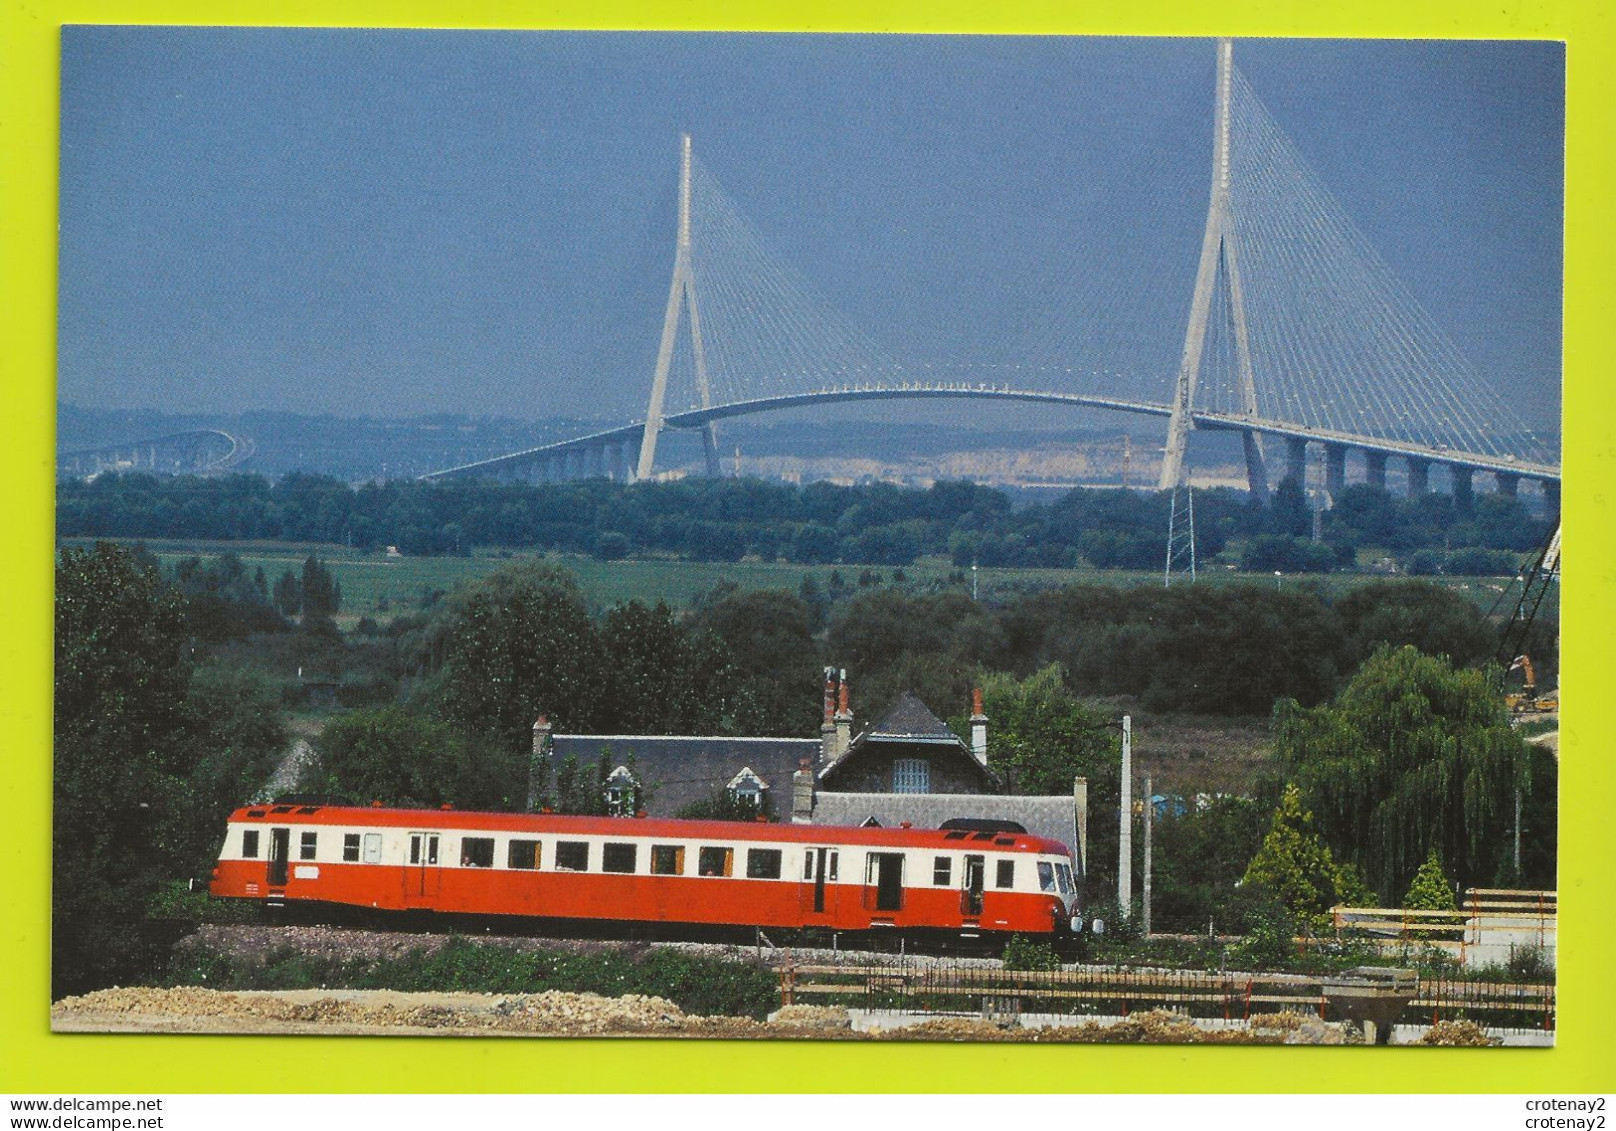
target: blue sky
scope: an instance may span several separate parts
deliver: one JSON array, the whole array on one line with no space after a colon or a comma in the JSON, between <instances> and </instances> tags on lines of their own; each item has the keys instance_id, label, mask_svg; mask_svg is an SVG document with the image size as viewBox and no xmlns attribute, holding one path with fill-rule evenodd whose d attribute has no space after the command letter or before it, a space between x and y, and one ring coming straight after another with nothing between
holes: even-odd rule
<instances>
[{"instance_id":1,"label":"blue sky","mask_svg":"<svg viewBox=\"0 0 1616 1131\"><path fill-rule=\"evenodd\" d=\"M1187 305L1206 204L1214 47L1204 40L524 33L69 27L63 30L59 399L87 406L229 413L250 409L399 416L433 412L634 417L643 412L672 263L678 133L691 132L700 159L779 261L896 353L952 355L1017 338L1032 311L1056 315L1061 278L1110 271L1154 272ZM1254 41L1236 44L1236 60L1278 122L1397 275L1469 357L1544 426L1558 415L1564 51L1550 43ZM1170 353L1184 334L1181 318L1161 326Z\"/></svg>"}]
</instances>

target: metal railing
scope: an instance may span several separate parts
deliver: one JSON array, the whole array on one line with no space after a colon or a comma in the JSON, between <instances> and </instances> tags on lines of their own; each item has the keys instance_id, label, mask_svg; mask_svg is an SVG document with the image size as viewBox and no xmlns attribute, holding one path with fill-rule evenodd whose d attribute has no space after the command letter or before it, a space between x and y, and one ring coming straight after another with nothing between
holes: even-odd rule
<instances>
[{"instance_id":1,"label":"metal railing","mask_svg":"<svg viewBox=\"0 0 1616 1131\"><path fill-rule=\"evenodd\" d=\"M1288 1012L1326 1016L1329 1010L1320 975L1146 970L1117 967L1087 967L1055 971L1014 971L942 961L903 960L852 965L784 964L778 968L782 1006L811 1001L865 1009L995 1016L1030 1014L1121 1016L1144 1010L1167 1010L1190 1017L1248 1021L1255 1015ZM1555 994L1553 984L1477 982L1455 978L1426 981L1399 1018L1403 1024L1432 1024L1442 1020L1469 1019L1493 1031L1552 1031L1555 1023Z\"/></svg>"}]
</instances>

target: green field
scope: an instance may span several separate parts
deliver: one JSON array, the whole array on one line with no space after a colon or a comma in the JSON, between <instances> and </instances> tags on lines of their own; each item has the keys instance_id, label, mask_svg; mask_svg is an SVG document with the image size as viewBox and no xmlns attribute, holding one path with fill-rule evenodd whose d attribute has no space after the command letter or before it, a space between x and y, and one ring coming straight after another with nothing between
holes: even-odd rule
<instances>
[{"instance_id":1,"label":"green field","mask_svg":"<svg viewBox=\"0 0 1616 1131\"><path fill-rule=\"evenodd\" d=\"M311 552L327 563L343 589L342 622L369 615L381 621L420 608L424 596L484 575L524 555L489 551L466 557L388 557L380 552L362 553L341 545L262 542L205 542L149 540L144 544L167 566L189 555L212 556L233 551L252 569L262 566L271 585L284 569L296 571ZM903 568L849 564L818 566L762 562L708 563L667 560L599 561L586 556L543 555L575 573L592 606L601 609L634 599L682 607L726 581L744 590L771 589L797 592L805 576L813 576L822 589L828 588L832 573L839 571L846 584L856 586L867 571L891 585L900 571L909 584L926 584L962 576L968 588L972 572L935 557ZM1022 569L981 567L975 577L981 598L1001 599L1032 590L1082 583L1118 586L1162 585L1162 572L1083 569ZM1220 565L1200 570L1196 584L1221 586L1239 584L1285 587L1299 585L1334 595L1379 579L1364 573L1285 575L1243 573ZM1493 607L1509 580L1503 578L1428 578L1433 582L1462 593L1484 609ZM66 539L63 544L88 544L91 539Z\"/></svg>"}]
</instances>

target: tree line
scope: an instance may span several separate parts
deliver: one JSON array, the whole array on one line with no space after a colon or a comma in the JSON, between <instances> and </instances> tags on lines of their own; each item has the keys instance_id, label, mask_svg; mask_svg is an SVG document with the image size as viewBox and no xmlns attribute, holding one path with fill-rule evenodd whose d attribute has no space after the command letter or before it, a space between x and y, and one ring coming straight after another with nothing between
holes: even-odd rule
<instances>
[{"instance_id":1,"label":"tree line","mask_svg":"<svg viewBox=\"0 0 1616 1131\"><path fill-rule=\"evenodd\" d=\"M816 564L837 562L904 566L926 556L945 556L958 565L1154 569L1162 564L1169 500L1162 492L1075 488L1051 503L1015 507L1000 490L964 482L943 482L922 490L879 483L845 487L822 482L799 486L752 479L692 480L622 484L603 479L557 484L398 480L352 486L330 477L297 473L272 481L253 474L203 478L121 474L59 483L56 524L63 537L261 539L340 544L367 551L391 545L410 555L469 553L473 547L536 549L618 559L647 554L705 561L761 560ZM1201 556L1212 557L1236 540L1245 548L1238 560L1245 569L1319 572L1350 564L1359 547L1376 546L1406 556L1425 549L1424 572L1509 572L1517 555L1540 545L1548 527L1515 498L1484 493L1463 509L1447 494L1404 499L1362 484L1348 487L1322 519L1319 542L1312 541L1313 516L1298 484L1287 479L1266 506L1245 492L1219 488L1196 492L1197 536Z\"/></svg>"}]
</instances>

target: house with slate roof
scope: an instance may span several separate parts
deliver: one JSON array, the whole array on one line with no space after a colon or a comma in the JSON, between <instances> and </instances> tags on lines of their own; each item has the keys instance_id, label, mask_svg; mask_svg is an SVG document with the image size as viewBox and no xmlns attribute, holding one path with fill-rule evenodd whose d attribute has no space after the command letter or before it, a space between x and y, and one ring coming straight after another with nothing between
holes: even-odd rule
<instances>
[{"instance_id":1,"label":"house with slate roof","mask_svg":"<svg viewBox=\"0 0 1616 1131\"><path fill-rule=\"evenodd\" d=\"M979 690L974 696L970 743L958 736L914 694L906 693L863 728L855 728L846 673L828 669L820 738L611 735L554 735L543 718L534 727L534 755L557 763L571 755L582 766L596 765L604 752L620 781L631 754L649 816L673 816L686 805L709 798L720 788L755 800L761 809L765 797L777 818L801 824L936 828L948 821L987 821L1008 823L1077 848L1086 837L1080 829L1080 786L1071 795L1013 796L988 764L988 725Z\"/></svg>"}]
</instances>

